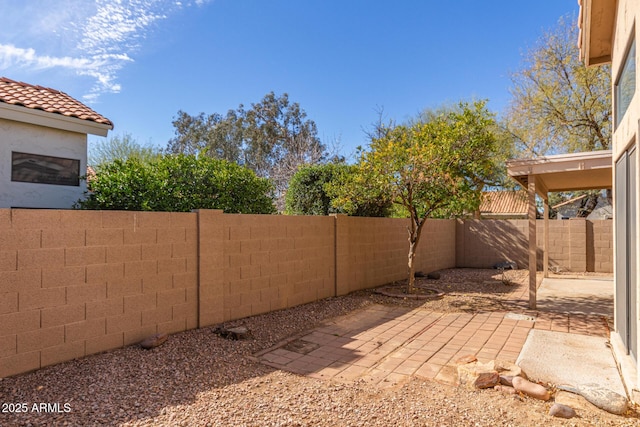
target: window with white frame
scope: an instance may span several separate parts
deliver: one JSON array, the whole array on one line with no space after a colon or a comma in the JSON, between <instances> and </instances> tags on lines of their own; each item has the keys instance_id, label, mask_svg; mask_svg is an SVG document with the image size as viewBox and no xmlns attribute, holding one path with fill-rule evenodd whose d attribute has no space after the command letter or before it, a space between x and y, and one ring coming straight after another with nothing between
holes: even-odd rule
<instances>
[{"instance_id":1,"label":"window with white frame","mask_svg":"<svg viewBox=\"0 0 640 427\"><path fill-rule=\"evenodd\" d=\"M614 109L615 119L615 126L617 128L629 106L636 91L636 42L635 36L626 54L619 77L616 82L614 91L615 101Z\"/></svg>"}]
</instances>

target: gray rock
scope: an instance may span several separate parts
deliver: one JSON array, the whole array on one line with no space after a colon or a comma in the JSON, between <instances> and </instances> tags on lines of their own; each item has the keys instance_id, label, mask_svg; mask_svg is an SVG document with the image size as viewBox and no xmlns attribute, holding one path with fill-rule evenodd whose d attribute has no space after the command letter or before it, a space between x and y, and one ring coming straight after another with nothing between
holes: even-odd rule
<instances>
[{"instance_id":1,"label":"gray rock","mask_svg":"<svg viewBox=\"0 0 640 427\"><path fill-rule=\"evenodd\" d=\"M604 388L597 384L590 383L578 386L576 389L578 393L591 403L597 407L613 414L620 415L624 414L627 410L628 406L628 402L626 397L619 394L608 389Z\"/></svg>"},{"instance_id":2,"label":"gray rock","mask_svg":"<svg viewBox=\"0 0 640 427\"><path fill-rule=\"evenodd\" d=\"M500 375L500 384L506 386L512 387L513 385L512 380L513 382L513 376L511 375Z\"/></svg>"},{"instance_id":3,"label":"gray rock","mask_svg":"<svg viewBox=\"0 0 640 427\"><path fill-rule=\"evenodd\" d=\"M500 269L505 270L510 269L515 270L517 269L517 265L515 262L511 261L502 261L504 262L499 262L495 264L494 264L493 268L496 269Z\"/></svg>"},{"instance_id":4,"label":"gray rock","mask_svg":"<svg viewBox=\"0 0 640 427\"><path fill-rule=\"evenodd\" d=\"M560 418L564 418L568 419L576 416L576 411L572 408L566 405L556 403L549 409L549 415Z\"/></svg>"},{"instance_id":5,"label":"gray rock","mask_svg":"<svg viewBox=\"0 0 640 427\"><path fill-rule=\"evenodd\" d=\"M213 329L213 333L225 338L233 340L237 340L242 339L249 335L250 333L246 327L242 326L227 328L223 326L218 326Z\"/></svg>"}]
</instances>

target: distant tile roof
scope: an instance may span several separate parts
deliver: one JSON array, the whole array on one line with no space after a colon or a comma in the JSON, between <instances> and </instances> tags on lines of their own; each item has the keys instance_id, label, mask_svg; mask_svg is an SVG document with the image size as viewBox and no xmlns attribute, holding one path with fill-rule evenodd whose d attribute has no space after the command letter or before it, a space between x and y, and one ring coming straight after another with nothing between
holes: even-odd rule
<instances>
[{"instance_id":1,"label":"distant tile roof","mask_svg":"<svg viewBox=\"0 0 640 427\"><path fill-rule=\"evenodd\" d=\"M490 192L483 192L483 199L479 209L481 213L502 214L526 214L528 211L528 200L527 193L523 191L492 191Z\"/></svg>"},{"instance_id":2,"label":"distant tile roof","mask_svg":"<svg viewBox=\"0 0 640 427\"><path fill-rule=\"evenodd\" d=\"M4 77L0 77L0 101L5 103L62 115L112 126L114 125L110 120L63 92L53 89L15 81Z\"/></svg>"}]
</instances>

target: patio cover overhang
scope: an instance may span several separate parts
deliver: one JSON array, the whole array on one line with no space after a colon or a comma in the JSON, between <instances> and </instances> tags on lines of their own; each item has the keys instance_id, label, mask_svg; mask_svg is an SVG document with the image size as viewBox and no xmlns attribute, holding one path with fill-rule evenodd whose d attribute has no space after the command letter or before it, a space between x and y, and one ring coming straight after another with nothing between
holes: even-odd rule
<instances>
[{"instance_id":1,"label":"patio cover overhang","mask_svg":"<svg viewBox=\"0 0 640 427\"><path fill-rule=\"evenodd\" d=\"M555 192L599 189L612 189L612 154L610 150L556 155L527 159L515 159L507 162L508 175L517 181L528 193L529 207L528 211L529 227L529 308L536 309L537 284L536 279L537 255L537 245L536 238L537 234L536 217L537 212L535 200L536 193L542 198L544 206L544 258L543 265L544 277L548 277L549 219L549 213L548 192Z\"/></svg>"}]
</instances>

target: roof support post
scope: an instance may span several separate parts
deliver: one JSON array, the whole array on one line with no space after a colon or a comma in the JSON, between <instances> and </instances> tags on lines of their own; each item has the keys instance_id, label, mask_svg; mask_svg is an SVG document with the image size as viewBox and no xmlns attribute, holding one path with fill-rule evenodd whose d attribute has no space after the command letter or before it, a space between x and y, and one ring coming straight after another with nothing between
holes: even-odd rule
<instances>
[{"instance_id":1,"label":"roof support post","mask_svg":"<svg viewBox=\"0 0 640 427\"><path fill-rule=\"evenodd\" d=\"M549 272L549 232L550 234L549 225L549 204L548 197L544 197L544 241L543 264L543 277L547 279Z\"/></svg>"},{"instance_id":2,"label":"roof support post","mask_svg":"<svg viewBox=\"0 0 640 427\"><path fill-rule=\"evenodd\" d=\"M536 279L537 263L537 252L536 229L536 206L535 202L536 192L536 175L528 175L528 200L529 204L528 209L529 231L529 309L536 309L537 277Z\"/></svg>"}]
</instances>

